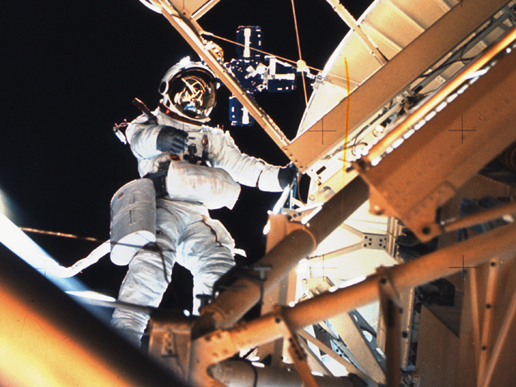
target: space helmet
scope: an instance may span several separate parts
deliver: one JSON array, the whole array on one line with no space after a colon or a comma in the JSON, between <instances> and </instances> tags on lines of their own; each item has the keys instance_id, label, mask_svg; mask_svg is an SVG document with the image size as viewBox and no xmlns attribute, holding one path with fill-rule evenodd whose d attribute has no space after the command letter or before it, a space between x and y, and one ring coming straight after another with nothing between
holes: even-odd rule
<instances>
[{"instance_id":1,"label":"space helmet","mask_svg":"<svg viewBox=\"0 0 516 387\"><path fill-rule=\"evenodd\" d=\"M161 104L172 112L186 118L202 122L209 121L209 116L213 109L216 103L216 90L219 85L218 79L209 67L203 63L199 62L192 62L189 57L186 57L169 69L162 79L159 89L159 91L162 96Z\"/></svg>"}]
</instances>

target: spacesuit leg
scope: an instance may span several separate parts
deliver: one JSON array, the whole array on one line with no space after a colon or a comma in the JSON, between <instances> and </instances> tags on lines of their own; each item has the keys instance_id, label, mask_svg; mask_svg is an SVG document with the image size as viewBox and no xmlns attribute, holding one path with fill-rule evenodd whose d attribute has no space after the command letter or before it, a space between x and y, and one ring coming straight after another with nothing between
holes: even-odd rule
<instances>
[{"instance_id":1,"label":"spacesuit leg","mask_svg":"<svg viewBox=\"0 0 516 387\"><path fill-rule=\"evenodd\" d=\"M169 204L165 210L161 205L157 205L157 243L159 249L154 246L140 250L130 262L126 276L123 281L120 289L118 301L144 306L158 307L167 288L170 283L173 265L175 260L176 248L180 235L185 226L182 210L175 211L173 204ZM112 316L111 325L138 346L150 318L148 314L124 308L116 308ZM166 225L166 234L161 228Z\"/></svg>"},{"instance_id":2,"label":"spacesuit leg","mask_svg":"<svg viewBox=\"0 0 516 387\"><path fill-rule=\"evenodd\" d=\"M158 307L163 295L166 290L171 278L172 267L171 262L166 262L157 251L142 250L134 256L129 265L128 271L121 286L119 294L118 301L138 305L145 306ZM148 314L124 308L116 308L112 317L111 325L122 333L128 339L139 346L141 338L147 325L149 318Z\"/></svg>"},{"instance_id":3,"label":"spacesuit leg","mask_svg":"<svg viewBox=\"0 0 516 387\"><path fill-rule=\"evenodd\" d=\"M212 295L214 283L224 274L235 265L233 254L234 246L234 242L229 233L219 221L204 216L200 221L190 224L183 235L182 255L184 259L183 265L191 271L194 281L193 295L194 295L193 313L198 314L201 301L197 296L202 295Z\"/></svg>"}]
</instances>

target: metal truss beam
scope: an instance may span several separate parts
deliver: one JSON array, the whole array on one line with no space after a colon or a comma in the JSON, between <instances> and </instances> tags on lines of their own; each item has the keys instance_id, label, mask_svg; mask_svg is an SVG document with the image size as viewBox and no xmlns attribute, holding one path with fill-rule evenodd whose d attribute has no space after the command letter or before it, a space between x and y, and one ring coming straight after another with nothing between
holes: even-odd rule
<instances>
[{"instance_id":1,"label":"metal truss beam","mask_svg":"<svg viewBox=\"0 0 516 387\"><path fill-rule=\"evenodd\" d=\"M267 343L284 335L284 323L294 332L305 327L354 309L374 301L378 298L378 285L383 275L376 274L355 285L323 294L298 304L290 308L283 308L247 323L242 323L229 330L217 330L192 341L192 358L190 375L202 375L210 365L225 360L241 349L250 348ZM385 269L394 288L400 292L425 283L460 272L462 268L453 266L458 256L465 255L464 266L477 266L494 256L502 259L516 254L516 224L511 224L472 238L403 264ZM496 347L492 353L497 354ZM486 369L490 370L491 363ZM512 320L506 324L511 325Z\"/></svg>"},{"instance_id":2,"label":"metal truss beam","mask_svg":"<svg viewBox=\"0 0 516 387\"><path fill-rule=\"evenodd\" d=\"M420 75L453 49L506 4L508 0L468 0L459 3L356 89L346 98L314 125L287 145L284 149L285 153L294 161L300 170L305 171L318 160L344 142L346 130L344 123L348 120L349 126L349 134L353 131L405 89ZM316 140L321 138L321 131L324 131L324 143ZM350 104L349 117L346 118L349 98Z\"/></svg>"},{"instance_id":3,"label":"metal truss beam","mask_svg":"<svg viewBox=\"0 0 516 387\"><path fill-rule=\"evenodd\" d=\"M516 96L513 91L516 87L516 52L511 48L516 39L515 28L449 83L451 86L439 106L426 112L425 121L415 120L425 125L416 131L412 127L400 141L400 145L382 157L376 166L360 162L354 164L371 188L371 210L378 214L395 216L414 232L420 240L427 241L442 232L440 225L436 223L436 209L457 194L457 190L516 139L515 123L516 119ZM428 104L425 103L399 125L407 128L406 123ZM486 74L478 77L478 73L487 70Z\"/></svg>"}]
</instances>

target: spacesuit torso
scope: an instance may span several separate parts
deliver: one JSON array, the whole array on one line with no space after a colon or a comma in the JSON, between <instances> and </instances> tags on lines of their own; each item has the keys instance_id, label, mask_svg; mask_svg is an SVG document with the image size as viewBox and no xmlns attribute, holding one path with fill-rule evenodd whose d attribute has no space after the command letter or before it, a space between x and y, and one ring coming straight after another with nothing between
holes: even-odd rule
<instances>
[{"instance_id":1,"label":"spacesuit torso","mask_svg":"<svg viewBox=\"0 0 516 387\"><path fill-rule=\"evenodd\" d=\"M129 125L126 132L133 154L137 157L139 173L142 177L150 173L155 173L165 165L170 170L167 179L167 191L171 199L204 203L210 209L225 207L232 208L238 197L240 190L238 183L248 186L256 187L263 191L278 192L282 190L279 184L278 177L279 167L269 165L262 160L247 155L240 152L230 135L217 128L188 123L172 118L157 109L153 113L157 118L158 125L150 124L146 116L140 116ZM163 125L180 129L188 133L188 145L184 153L176 155L158 150L156 145L158 135Z\"/></svg>"}]
</instances>

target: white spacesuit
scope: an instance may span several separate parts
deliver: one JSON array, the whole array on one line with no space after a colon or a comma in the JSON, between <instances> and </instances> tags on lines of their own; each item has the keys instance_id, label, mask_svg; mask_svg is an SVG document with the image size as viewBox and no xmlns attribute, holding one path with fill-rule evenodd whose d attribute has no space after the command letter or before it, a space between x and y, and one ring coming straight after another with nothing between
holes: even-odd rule
<instances>
[{"instance_id":1,"label":"white spacesuit","mask_svg":"<svg viewBox=\"0 0 516 387\"><path fill-rule=\"evenodd\" d=\"M157 307L170 281L174 262L178 263L191 271L194 279L194 314L199 306L197 295L211 295L214 282L234 265L233 251L235 242L220 221L211 219L208 210L224 207L233 208L241 189L238 183L265 191L279 192L292 181L293 170L287 167L271 166L262 160L241 153L228 133L204 125L214 105L215 79L210 70L202 64L185 59L169 70L163 79L161 89L162 99L159 108L150 114L140 116L127 126L126 135L132 151L137 158L140 176L152 178L158 195L156 202L156 228L157 248L146 248L139 250L130 262L127 274L120 288L119 301L140 305ZM139 342L148 322L149 315L120 308L113 313L112 325L134 342Z\"/></svg>"}]
</instances>

